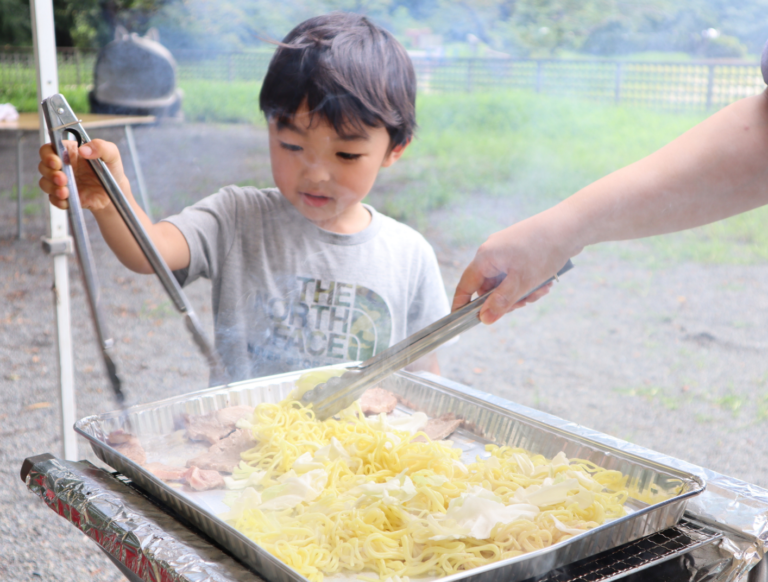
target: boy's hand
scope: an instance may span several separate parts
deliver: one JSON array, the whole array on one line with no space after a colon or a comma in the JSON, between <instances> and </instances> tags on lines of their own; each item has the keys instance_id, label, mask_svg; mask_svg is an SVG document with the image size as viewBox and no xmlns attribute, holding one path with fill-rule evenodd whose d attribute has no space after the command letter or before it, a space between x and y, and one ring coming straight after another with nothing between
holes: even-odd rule
<instances>
[{"instance_id":1,"label":"boy's hand","mask_svg":"<svg viewBox=\"0 0 768 582\"><path fill-rule=\"evenodd\" d=\"M102 158L125 194L130 197L130 186L124 173L118 147L113 143L97 139L78 147L76 141L63 141L68 150L77 185L82 207L97 212L110 206L111 202L87 160ZM40 160L39 169L41 176L39 186L48 195L51 204L61 209L68 209L69 190L66 176L62 170L62 159L55 153L51 144L45 144L39 150Z\"/></svg>"}]
</instances>

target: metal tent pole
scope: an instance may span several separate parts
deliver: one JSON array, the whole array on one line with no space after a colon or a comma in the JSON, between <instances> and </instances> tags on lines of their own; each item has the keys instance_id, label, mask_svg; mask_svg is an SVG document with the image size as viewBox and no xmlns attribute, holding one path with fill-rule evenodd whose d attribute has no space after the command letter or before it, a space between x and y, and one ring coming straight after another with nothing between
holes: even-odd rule
<instances>
[{"instance_id":1,"label":"metal tent pole","mask_svg":"<svg viewBox=\"0 0 768 582\"><path fill-rule=\"evenodd\" d=\"M71 253L72 245L68 232L66 212L49 205L50 219L49 237L44 240L44 246L52 255L54 263L54 301L56 316L60 380L63 456L68 460L76 460L78 455L76 436L72 426L76 420L74 382L74 373L70 310L70 297L67 254ZM58 92L57 60L52 0L30 0L35 61L36 62L38 103ZM40 142L46 144L49 140L40 106L38 110L40 118Z\"/></svg>"}]
</instances>

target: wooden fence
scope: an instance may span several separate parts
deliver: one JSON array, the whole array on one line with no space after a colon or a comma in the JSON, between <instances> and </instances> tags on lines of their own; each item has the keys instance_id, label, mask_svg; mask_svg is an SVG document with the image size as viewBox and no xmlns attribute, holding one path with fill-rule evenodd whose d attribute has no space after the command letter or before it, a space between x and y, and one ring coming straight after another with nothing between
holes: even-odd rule
<instances>
[{"instance_id":1,"label":"wooden fence","mask_svg":"<svg viewBox=\"0 0 768 582\"><path fill-rule=\"evenodd\" d=\"M664 62L624 61L593 59L585 60L539 60L448 58L441 59L412 57L421 92L489 91L499 89L525 89L538 92L661 109L682 110L704 110L717 109L743 97L756 94L765 89L758 63L710 61ZM245 52L212 54L195 51L176 51L178 80L206 80L220 82L259 81L263 78L271 55L265 52ZM34 86L34 61L31 49L0 50L0 87ZM92 85L96 53L60 48L58 53L59 63L59 81L62 86Z\"/></svg>"}]
</instances>

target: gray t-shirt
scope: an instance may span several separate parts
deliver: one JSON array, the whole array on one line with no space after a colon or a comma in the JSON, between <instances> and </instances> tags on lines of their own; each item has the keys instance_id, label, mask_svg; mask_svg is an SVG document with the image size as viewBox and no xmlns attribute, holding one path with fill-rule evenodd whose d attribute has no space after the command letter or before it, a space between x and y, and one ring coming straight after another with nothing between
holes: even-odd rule
<instances>
[{"instance_id":1,"label":"gray t-shirt","mask_svg":"<svg viewBox=\"0 0 768 582\"><path fill-rule=\"evenodd\" d=\"M344 235L323 230L304 218L277 189L228 186L167 220L179 228L190 246L190 267L174 272L182 286L202 277L211 279L216 345L233 381L341 362L366 359L449 313L447 296L433 249L419 233L365 205L373 217L369 226L359 233ZM212 385L224 379L211 378Z\"/></svg>"}]
</instances>

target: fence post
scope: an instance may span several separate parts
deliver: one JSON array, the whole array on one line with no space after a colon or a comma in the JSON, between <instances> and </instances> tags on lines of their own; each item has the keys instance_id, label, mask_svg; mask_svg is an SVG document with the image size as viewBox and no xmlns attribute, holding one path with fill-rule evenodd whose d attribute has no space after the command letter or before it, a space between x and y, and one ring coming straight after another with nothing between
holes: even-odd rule
<instances>
[{"instance_id":1,"label":"fence post","mask_svg":"<svg viewBox=\"0 0 768 582\"><path fill-rule=\"evenodd\" d=\"M466 91L471 93L473 90L473 72L474 58L470 58L468 61L467 74Z\"/></svg>"},{"instance_id":2,"label":"fence post","mask_svg":"<svg viewBox=\"0 0 768 582\"><path fill-rule=\"evenodd\" d=\"M615 103L619 104L621 97L622 67L622 63L617 61L615 69L615 82L614 93Z\"/></svg>"},{"instance_id":3,"label":"fence post","mask_svg":"<svg viewBox=\"0 0 768 582\"><path fill-rule=\"evenodd\" d=\"M230 52L228 55L228 76L229 82L233 82L234 80L234 72L233 57L233 53Z\"/></svg>"},{"instance_id":4,"label":"fence post","mask_svg":"<svg viewBox=\"0 0 768 582\"><path fill-rule=\"evenodd\" d=\"M713 64L708 64L708 77L707 88L706 107L708 111L711 108L713 99L714 73L715 71Z\"/></svg>"},{"instance_id":5,"label":"fence post","mask_svg":"<svg viewBox=\"0 0 768 582\"><path fill-rule=\"evenodd\" d=\"M74 57L76 69L76 83L78 87L81 85L81 73L80 64L81 66L79 49L75 47L74 52Z\"/></svg>"},{"instance_id":6,"label":"fence post","mask_svg":"<svg viewBox=\"0 0 768 582\"><path fill-rule=\"evenodd\" d=\"M543 68L543 64L541 60L536 60L536 70L535 89L537 93L540 93L542 89Z\"/></svg>"}]
</instances>

